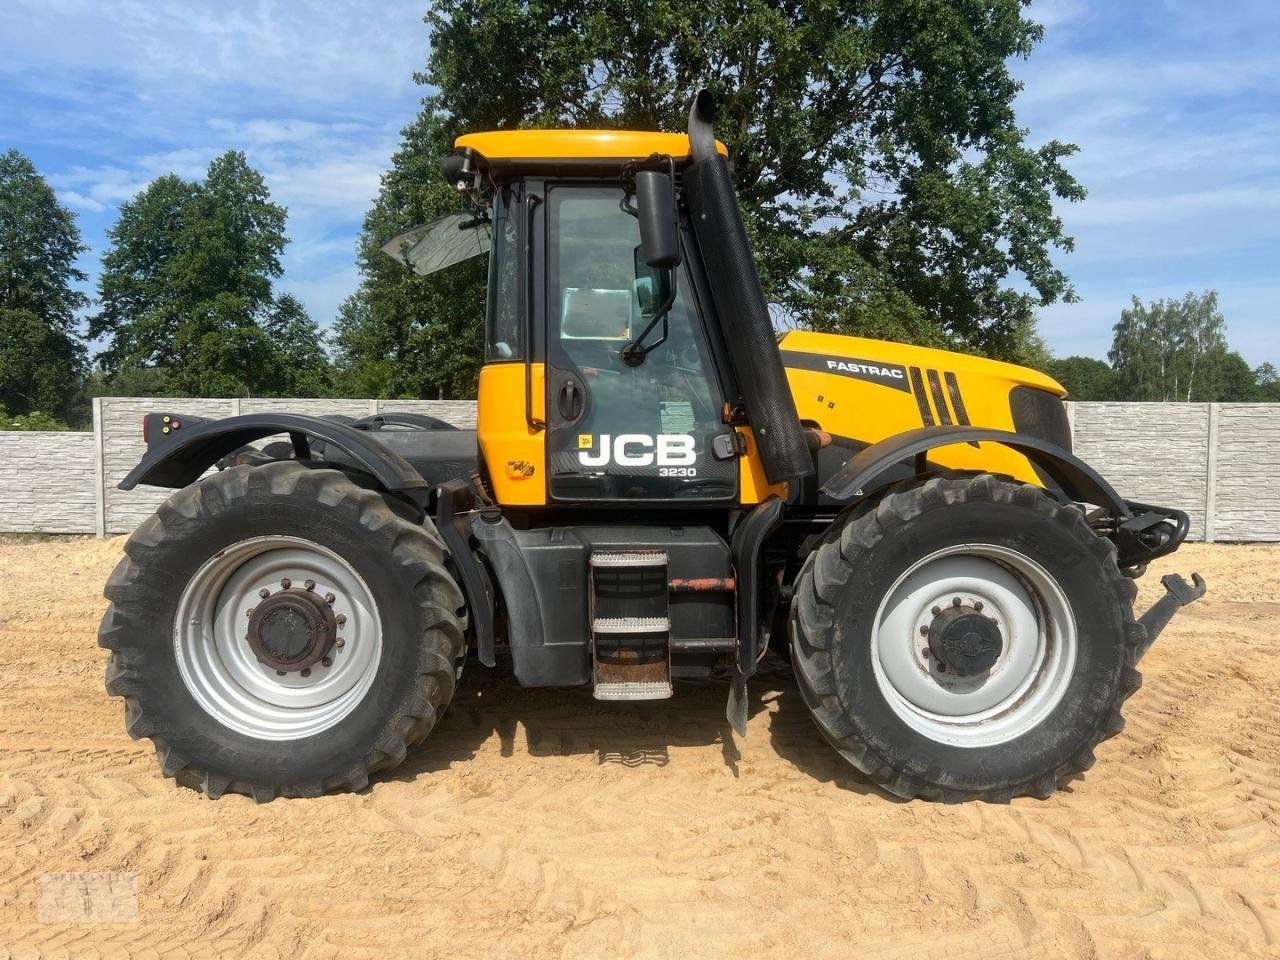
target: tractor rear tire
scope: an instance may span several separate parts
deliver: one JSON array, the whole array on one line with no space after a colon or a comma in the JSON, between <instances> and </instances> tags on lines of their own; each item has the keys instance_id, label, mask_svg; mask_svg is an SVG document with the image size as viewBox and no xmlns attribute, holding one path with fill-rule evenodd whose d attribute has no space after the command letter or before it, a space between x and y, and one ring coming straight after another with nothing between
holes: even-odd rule
<instances>
[{"instance_id":1,"label":"tractor rear tire","mask_svg":"<svg viewBox=\"0 0 1280 960\"><path fill-rule=\"evenodd\" d=\"M1117 569L1113 544L1092 532L1080 508L1057 501L1040 488L983 474L938 476L905 481L848 513L839 532L810 553L799 576L789 622L792 659L799 688L821 733L853 766L894 796L952 802L975 799L1004 803L1016 796L1048 797L1067 779L1094 764L1093 747L1122 730L1121 704L1142 684L1136 665L1145 631L1131 615L1136 586Z\"/></svg>"},{"instance_id":2,"label":"tractor rear tire","mask_svg":"<svg viewBox=\"0 0 1280 960\"><path fill-rule=\"evenodd\" d=\"M451 698L465 649L465 607L461 592L446 568L446 547L428 520L416 525L403 505L362 486L343 472L287 461L226 469L174 494L132 534L104 592L111 602L102 620L98 643L111 651L106 673L107 692L124 699L126 728L131 737L151 739L164 774L215 799L230 790L260 801L364 788L373 773L399 765L409 747L426 737Z\"/></svg>"}]
</instances>

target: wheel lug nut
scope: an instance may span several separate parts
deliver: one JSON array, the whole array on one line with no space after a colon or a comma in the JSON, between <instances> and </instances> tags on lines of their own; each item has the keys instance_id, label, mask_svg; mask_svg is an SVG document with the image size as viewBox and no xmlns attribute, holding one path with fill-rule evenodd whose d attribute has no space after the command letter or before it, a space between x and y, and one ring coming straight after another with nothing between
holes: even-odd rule
<instances>
[{"instance_id":1,"label":"wheel lug nut","mask_svg":"<svg viewBox=\"0 0 1280 960\"><path fill-rule=\"evenodd\" d=\"M251 618L253 615L253 609L247 609L245 612L247 617Z\"/></svg>"},{"instance_id":2,"label":"wheel lug nut","mask_svg":"<svg viewBox=\"0 0 1280 960\"><path fill-rule=\"evenodd\" d=\"M312 674L310 668L303 668L300 674L304 677L308 677Z\"/></svg>"},{"instance_id":3,"label":"wheel lug nut","mask_svg":"<svg viewBox=\"0 0 1280 960\"><path fill-rule=\"evenodd\" d=\"M929 634L930 629L928 625L921 625L919 631L921 635L926 636Z\"/></svg>"},{"instance_id":4,"label":"wheel lug nut","mask_svg":"<svg viewBox=\"0 0 1280 960\"><path fill-rule=\"evenodd\" d=\"M326 593L324 597L326 603L332 605L335 601L336 597L333 593Z\"/></svg>"},{"instance_id":5,"label":"wheel lug nut","mask_svg":"<svg viewBox=\"0 0 1280 960\"><path fill-rule=\"evenodd\" d=\"M270 595L270 591L266 588L262 588L259 592L260 599L267 599Z\"/></svg>"},{"instance_id":6,"label":"wheel lug nut","mask_svg":"<svg viewBox=\"0 0 1280 960\"><path fill-rule=\"evenodd\" d=\"M921 649L921 655L926 658L929 658L931 655L930 648L926 647Z\"/></svg>"},{"instance_id":7,"label":"wheel lug nut","mask_svg":"<svg viewBox=\"0 0 1280 960\"><path fill-rule=\"evenodd\" d=\"M281 579L280 584L283 589L288 589L292 586L292 581L287 577Z\"/></svg>"},{"instance_id":8,"label":"wheel lug nut","mask_svg":"<svg viewBox=\"0 0 1280 960\"><path fill-rule=\"evenodd\" d=\"M323 666L328 667L332 666L332 660L328 657L324 657L321 662Z\"/></svg>"},{"instance_id":9,"label":"wheel lug nut","mask_svg":"<svg viewBox=\"0 0 1280 960\"><path fill-rule=\"evenodd\" d=\"M931 612L934 616L938 616L941 612L941 608L939 606L935 606L931 608Z\"/></svg>"},{"instance_id":10,"label":"wheel lug nut","mask_svg":"<svg viewBox=\"0 0 1280 960\"><path fill-rule=\"evenodd\" d=\"M314 590L315 586L315 581L311 579L304 580L304 588L308 591Z\"/></svg>"},{"instance_id":11,"label":"wheel lug nut","mask_svg":"<svg viewBox=\"0 0 1280 960\"><path fill-rule=\"evenodd\" d=\"M337 648L341 648L345 646L345 639L341 637L335 638L335 645Z\"/></svg>"},{"instance_id":12,"label":"wheel lug nut","mask_svg":"<svg viewBox=\"0 0 1280 960\"><path fill-rule=\"evenodd\" d=\"M284 676L286 675L285 671L279 670L276 671L276 672L278 676Z\"/></svg>"},{"instance_id":13,"label":"wheel lug nut","mask_svg":"<svg viewBox=\"0 0 1280 960\"><path fill-rule=\"evenodd\" d=\"M983 610L984 606L983 601L975 601L974 608L977 612Z\"/></svg>"},{"instance_id":14,"label":"wheel lug nut","mask_svg":"<svg viewBox=\"0 0 1280 960\"><path fill-rule=\"evenodd\" d=\"M952 605L955 607L960 607L962 604L962 599L957 596L952 599Z\"/></svg>"},{"instance_id":15,"label":"wheel lug nut","mask_svg":"<svg viewBox=\"0 0 1280 960\"><path fill-rule=\"evenodd\" d=\"M345 614L337 614L335 618L336 623L340 626L345 624L347 619Z\"/></svg>"}]
</instances>

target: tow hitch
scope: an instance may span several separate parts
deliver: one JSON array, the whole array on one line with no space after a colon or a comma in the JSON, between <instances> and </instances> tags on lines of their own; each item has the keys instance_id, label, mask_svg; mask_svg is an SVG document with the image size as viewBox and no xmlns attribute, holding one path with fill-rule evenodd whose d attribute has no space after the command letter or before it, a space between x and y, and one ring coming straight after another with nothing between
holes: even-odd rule
<instances>
[{"instance_id":1,"label":"tow hitch","mask_svg":"<svg viewBox=\"0 0 1280 960\"><path fill-rule=\"evenodd\" d=\"M1138 652L1138 659L1141 659L1173 617L1181 608L1201 598L1206 590L1205 580L1197 573L1191 573L1193 584L1188 584L1180 574L1166 574L1160 581L1166 589L1166 594L1153 604L1137 621L1145 628L1146 635Z\"/></svg>"}]
</instances>

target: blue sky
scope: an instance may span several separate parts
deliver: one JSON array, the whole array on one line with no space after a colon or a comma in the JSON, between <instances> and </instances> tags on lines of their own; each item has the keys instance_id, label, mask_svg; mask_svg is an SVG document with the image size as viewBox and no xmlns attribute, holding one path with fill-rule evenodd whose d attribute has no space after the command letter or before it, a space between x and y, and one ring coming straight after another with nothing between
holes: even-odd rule
<instances>
[{"instance_id":1,"label":"blue sky","mask_svg":"<svg viewBox=\"0 0 1280 960\"><path fill-rule=\"evenodd\" d=\"M422 92L410 77L426 60L430 35L422 21L426 0L225 1L215 5L145 0L7 0L0 8L0 150L15 146L30 156L77 214L90 251L81 265L93 276L118 205L159 174L171 171L196 179L212 157L229 148L243 149L291 213L283 288L299 296L322 325L330 323L340 302L356 286L355 237L403 126L416 112ZM1058 259L1075 282L1082 302L1045 308L1041 328L1056 353L1105 356L1113 322L1132 293L1147 299L1218 288L1231 342L1253 363L1280 360L1280 7L1262 0L1117 2L1102 0L1036 0L1032 14L1047 26L1046 40L1015 73L1027 83L1018 108L1034 143L1056 137L1082 146L1069 165L1089 190L1088 200L1060 208L1077 250Z\"/></svg>"}]
</instances>

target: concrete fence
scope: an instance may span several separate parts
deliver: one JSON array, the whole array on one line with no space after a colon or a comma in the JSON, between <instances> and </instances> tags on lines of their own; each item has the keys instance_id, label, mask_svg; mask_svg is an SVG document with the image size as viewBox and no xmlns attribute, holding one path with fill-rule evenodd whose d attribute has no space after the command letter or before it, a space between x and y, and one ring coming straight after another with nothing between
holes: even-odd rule
<instances>
[{"instance_id":1,"label":"concrete fence","mask_svg":"<svg viewBox=\"0 0 1280 960\"><path fill-rule=\"evenodd\" d=\"M1092 403L1068 403L1076 452L1101 472L1127 498L1184 509L1192 516L1192 539L1233 541L1280 541L1280 404ZM416 412L438 417L461 427L475 426L475 404L471 401L431 401L101 398L94 401L94 430L81 433L0 433L0 531L109 534L128 532L152 512L170 491L142 487L126 492L115 487L142 456L141 418L147 411L170 409L210 418L271 411L364 416L381 412Z\"/></svg>"}]
</instances>

